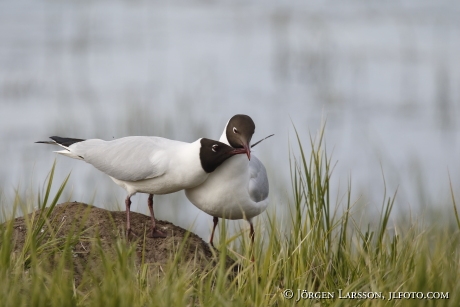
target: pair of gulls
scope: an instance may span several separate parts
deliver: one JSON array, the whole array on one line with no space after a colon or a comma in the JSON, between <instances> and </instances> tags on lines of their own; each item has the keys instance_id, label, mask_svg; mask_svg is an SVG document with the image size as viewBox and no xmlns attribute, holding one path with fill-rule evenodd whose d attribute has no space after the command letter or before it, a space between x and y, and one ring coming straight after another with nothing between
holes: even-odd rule
<instances>
[{"instance_id":1,"label":"pair of gulls","mask_svg":"<svg viewBox=\"0 0 460 307\"><path fill-rule=\"evenodd\" d=\"M237 219L246 219L250 225L250 237L253 245L254 239L254 229L251 219L264 211L268 204L269 186L265 167L251 152L251 140L256 127L253 121L248 115L239 114L232 117L228 122L219 141L202 138L192 143L182 142L159 137L133 136L107 141L96 139L78 139L53 136L52 141L36 142L59 145L65 149L57 152L68 157L85 161L109 176L117 184L126 190L128 194L125 201L126 209L126 226L127 234L131 233L130 215L131 197L137 193L149 193L148 205L151 216L151 226L148 236L154 238L167 236L156 228L153 207L153 194L168 194L184 189L187 197L196 207L213 216L213 227L210 240L212 247L215 229L218 223L218 218Z\"/></svg>"}]
</instances>

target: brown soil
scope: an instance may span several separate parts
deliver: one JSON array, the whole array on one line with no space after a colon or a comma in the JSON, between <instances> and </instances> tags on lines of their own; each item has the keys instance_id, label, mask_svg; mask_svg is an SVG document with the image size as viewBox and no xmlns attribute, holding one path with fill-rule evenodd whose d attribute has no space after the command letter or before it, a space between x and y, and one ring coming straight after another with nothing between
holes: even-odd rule
<instances>
[{"instance_id":1,"label":"brown soil","mask_svg":"<svg viewBox=\"0 0 460 307\"><path fill-rule=\"evenodd\" d=\"M100 258L98 252L93 252L95 237L100 239L100 245L104 252L113 253L116 242L123 236L126 223L126 215L124 211L110 211L76 202L68 202L56 206L50 217L50 223L47 227L54 230L57 238L63 238L75 231L76 226L82 231L73 247L74 267L74 276L77 284L81 281L82 275L88 267L97 266ZM213 266L218 256L218 252L212 248L197 235L166 221L157 220L157 226L159 230L167 234L167 238L149 238L145 235L150 227L150 217L136 212L131 212L131 227L138 236L129 239L129 244L135 244L138 264L144 256L144 263L151 263L163 270L164 266L175 256L181 245L185 242L181 255L180 262L189 266L192 264L196 269L205 270ZM14 247L15 251L21 250L24 244L27 232L24 217L14 219ZM226 262L228 267L233 266L233 262L229 257ZM38 216L36 212L29 215Z\"/></svg>"}]
</instances>

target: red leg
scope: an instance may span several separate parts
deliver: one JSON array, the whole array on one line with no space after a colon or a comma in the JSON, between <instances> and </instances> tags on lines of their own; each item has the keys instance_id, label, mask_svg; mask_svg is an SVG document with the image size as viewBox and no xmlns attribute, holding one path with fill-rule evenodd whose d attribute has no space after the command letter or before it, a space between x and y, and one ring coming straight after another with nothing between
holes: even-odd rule
<instances>
[{"instance_id":1,"label":"red leg","mask_svg":"<svg viewBox=\"0 0 460 307\"><path fill-rule=\"evenodd\" d=\"M253 221L249 221L250 225L250 230L251 246L251 261L254 262L254 238L255 234L254 229L252 222Z\"/></svg>"},{"instance_id":2,"label":"red leg","mask_svg":"<svg viewBox=\"0 0 460 307\"><path fill-rule=\"evenodd\" d=\"M125 200L126 214L127 225L126 226L126 235L128 239L131 233L133 233L131 229L130 218L130 209L131 203L130 196L129 194Z\"/></svg>"},{"instance_id":3,"label":"red leg","mask_svg":"<svg viewBox=\"0 0 460 307\"><path fill-rule=\"evenodd\" d=\"M154 238L163 238L167 237L167 235L160 231L156 229L156 225L153 208L153 194L150 194L148 198L148 205L151 217L151 230L150 228L151 233L150 233L149 237Z\"/></svg>"},{"instance_id":4,"label":"red leg","mask_svg":"<svg viewBox=\"0 0 460 307\"><path fill-rule=\"evenodd\" d=\"M217 217L213 217L213 229L211 234L210 243L212 247L214 247L213 243L213 239L215 231L216 228L218 223L218 219Z\"/></svg>"}]
</instances>

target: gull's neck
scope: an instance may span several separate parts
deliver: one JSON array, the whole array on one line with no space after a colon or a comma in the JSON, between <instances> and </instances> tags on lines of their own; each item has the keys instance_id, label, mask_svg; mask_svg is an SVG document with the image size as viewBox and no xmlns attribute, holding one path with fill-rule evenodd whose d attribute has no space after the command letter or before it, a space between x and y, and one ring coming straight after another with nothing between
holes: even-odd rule
<instances>
[{"instance_id":1,"label":"gull's neck","mask_svg":"<svg viewBox=\"0 0 460 307\"><path fill-rule=\"evenodd\" d=\"M224 128L223 132L219 140L221 142L226 144L230 146L229 142L228 141L226 133L227 129L227 128L229 121L228 121Z\"/></svg>"}]
</instances>

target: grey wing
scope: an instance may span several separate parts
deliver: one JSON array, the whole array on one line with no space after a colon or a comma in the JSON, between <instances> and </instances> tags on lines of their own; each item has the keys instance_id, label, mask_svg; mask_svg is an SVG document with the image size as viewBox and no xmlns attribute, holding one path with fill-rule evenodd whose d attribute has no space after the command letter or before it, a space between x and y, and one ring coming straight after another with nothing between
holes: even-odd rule
<instances>
[{"instance_id":1,"label":"grey wing","mask_svg":"<svg viewBox=\"0 0 460 307\"><path fill-rule=\"evenodd\" d=\"M114 178L125 181L137 181L157 177L162 175L166 172L168 164L168 157L165 148L165 144L169 141L174 143L175 141L154 137L126 137L110 141L105 141L97 139L92 139L77 143L68 147L71 152L83 158L85 162L89 163L101 171Z\"/></svg>"},{"instance_id":2,"label":"grey wing","mask_svg":"<svg viewBox=\"0 0 460 307\"><path fill-rule=\"evenodd\" d=\"M252 154L249 164L249 172L250 176L249 185L249 195L253 201L258 202L265 200L268 196L269 192L269 184L267 176L266 170L262 162L253 155Z\"/></svg>"}]
</instances>

